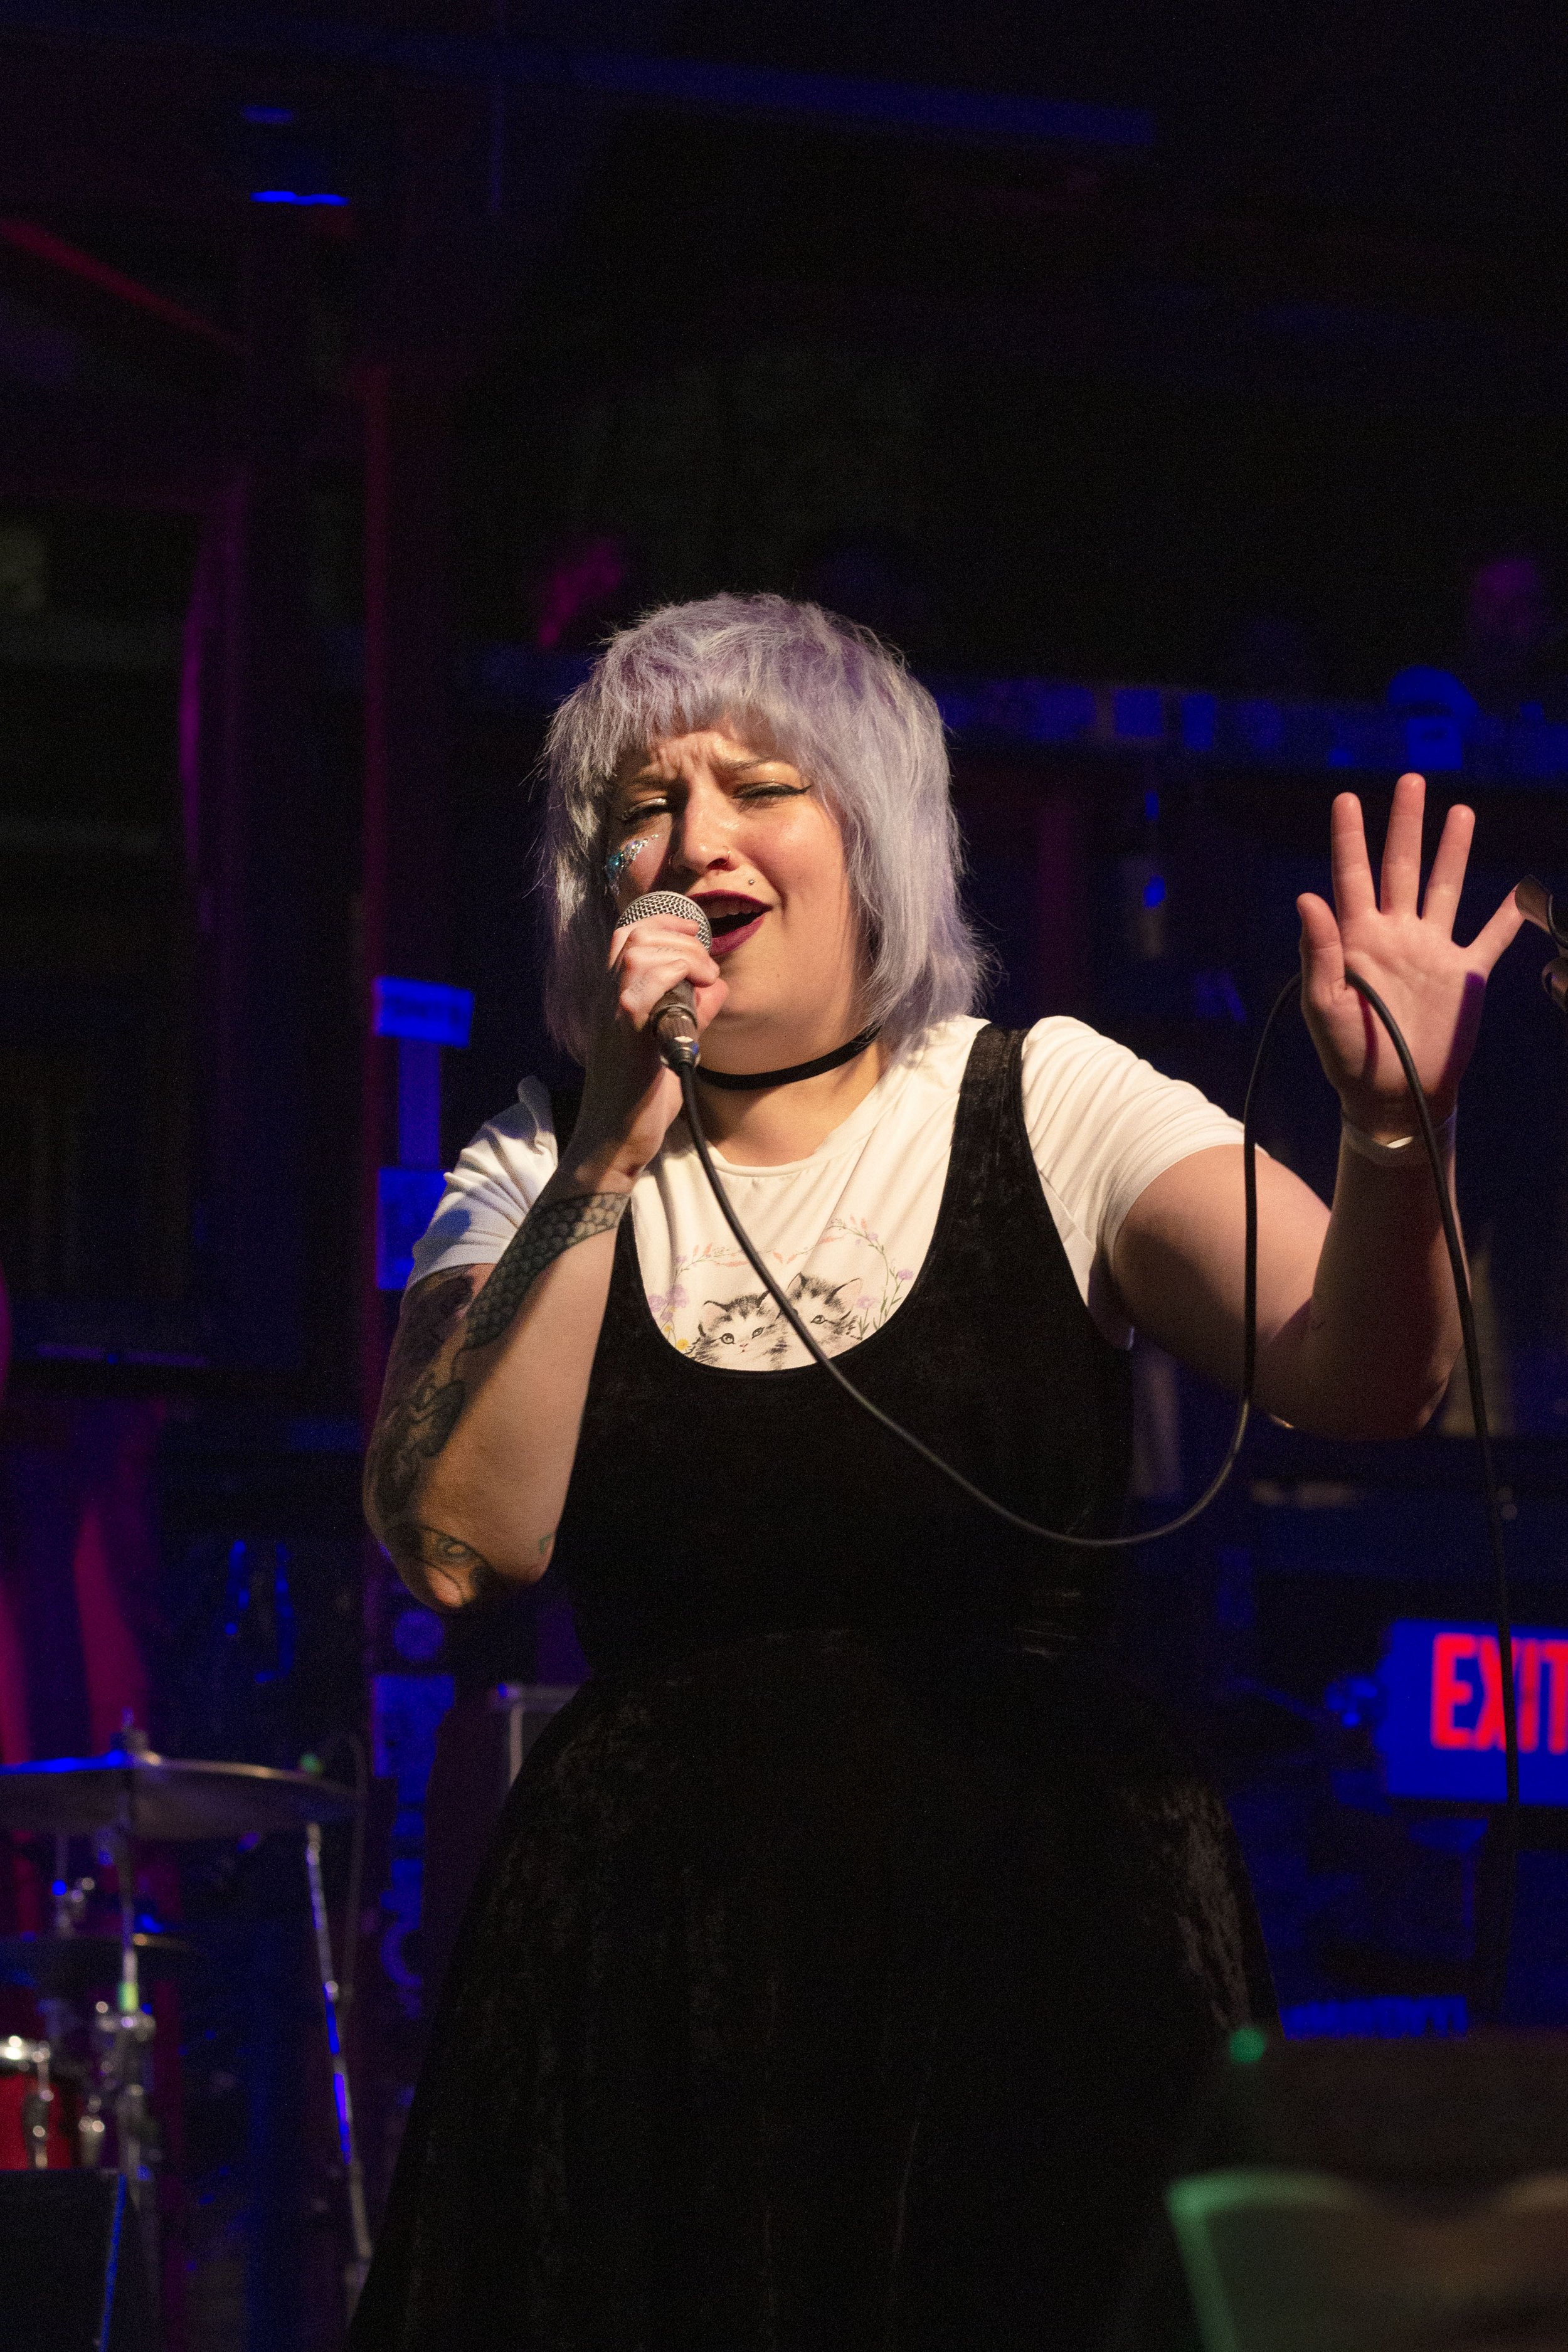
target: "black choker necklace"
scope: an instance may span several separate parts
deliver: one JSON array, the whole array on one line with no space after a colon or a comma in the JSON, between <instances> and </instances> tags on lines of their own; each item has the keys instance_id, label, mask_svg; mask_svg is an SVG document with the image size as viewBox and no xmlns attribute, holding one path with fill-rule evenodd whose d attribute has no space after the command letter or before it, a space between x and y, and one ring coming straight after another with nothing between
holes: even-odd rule
<instances>
[{"instance_id":1,"label":"black choker necklace","mask_svg":"<svg viewBox=\"0 0 1568 2352\"><path fill-rule=\"evenodd\" d=\"M863 1053L880 1033L881 1023L873 1024L840 1047L819 1057L791 1067L758 1073L733 1073L716 1070L699 1063L696 1076L710 1086L731 1090L758 1090L809 1078L841 1066Z\"/></svg>"}]
</instances>

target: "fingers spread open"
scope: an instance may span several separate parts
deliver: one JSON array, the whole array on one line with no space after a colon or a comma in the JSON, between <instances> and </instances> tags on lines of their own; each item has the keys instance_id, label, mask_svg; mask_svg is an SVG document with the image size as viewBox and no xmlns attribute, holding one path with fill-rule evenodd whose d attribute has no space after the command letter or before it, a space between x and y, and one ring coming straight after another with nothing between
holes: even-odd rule
<instances>
[{"instance_id":1,"label":"fingers spread open","mask_svg":"<svg viewBox=\"0 0 1568 2352\"><path fill-rule=\"evenodd\" d=\"M1451 936L1463 886L1475 824L1474 812L1458 803L1448 810L1427 881L1422 907L1422 919L1441 929L1445 936Z\"/></svg>"},{"instance_id":2,"label":"fingers spread open","mask_svg":"<svg viewBox=\"0 0 1568 2352\"><path fill-rule=\"evenodd\" d=\"M1376 908L1377 900L1367 851L1361 804L1356 795L1347 793L1337 795L1332 806L1331 824L1331 857L1335 906L1342 922Z\"/></svg>"},{"instance_id":3,"label":"fingers spread open","mask_svg":"<svg viewBox=\"0 0 1568 2352\"><path fill-rule=\"evenodd\" d=\"M1417 912L1420 881L1425 782L1421 776L1409 772L1398 778L1393 797L1384 844L1381 879L1381 907L1388 915L1414 915Z\"/></svg>"}]
</instances>

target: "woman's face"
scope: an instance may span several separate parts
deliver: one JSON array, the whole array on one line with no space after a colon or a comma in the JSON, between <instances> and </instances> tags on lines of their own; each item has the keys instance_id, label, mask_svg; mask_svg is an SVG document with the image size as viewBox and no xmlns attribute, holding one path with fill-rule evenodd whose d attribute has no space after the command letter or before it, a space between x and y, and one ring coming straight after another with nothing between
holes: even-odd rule
<instances>
[{"instance_id":1,"label":"woman's face","mask_svg":"<svg viewBox=\"0 0 1568 2352\"><path fill-rule=\"evenodd\" d=\"M831 1032L828 1046L852 1034L860 971L859 943L838 824L816 790L795 767L717 726L667 738L626 759L616 775L606 844L617 908L647 890L677 889L700 903L713 929L712 954L721 964L729 992L715 1028L740 1043L749 1031Z\"/></svg>"}]
</instances>

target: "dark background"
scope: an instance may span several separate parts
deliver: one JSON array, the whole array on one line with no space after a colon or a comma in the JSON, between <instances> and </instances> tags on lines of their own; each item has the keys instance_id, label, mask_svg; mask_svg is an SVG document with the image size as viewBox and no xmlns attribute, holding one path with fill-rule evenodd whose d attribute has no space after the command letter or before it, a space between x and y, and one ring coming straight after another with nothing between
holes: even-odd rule
<instances>
[{"instance_id":1,"label":"dark background","mask_svg":"<svg viewBox=\"0 0 1568 2352\"><path fill-rule=\"evenodd\" d=\"M426 2028L417 1919L429 1731L452 1692L574 1673L569 1623L551 1593L481 1640L414 1611L358 1528L358 1451L395 1302L374 1283L374 1171L395 1159L394 1045L368 1035L369 982L382 972L472 989L473 1043L444 1058L447 1154L532 1070L565 1076L539 1017L533 768L547 712L605 630L654 602L728 588L810 593L883 629L947 698L973 902L997 953L996 1018L1078 1012L1237 1109L1263 1011L1295 959L1295 893L1325 885L1328 803L1349 782L1378 825L1401 754L1384 694L1406 664L1448 667L1530 744L1433 774L1434 824L1461 789L1480 813L1471 926L1527 868L1568 882L1563 558L1568 544L1564 22L1551 5L1011 6L476 5L126 13L0 3L0 1251L16 1334L0 1443L0 1742L6 1762L106 1746L129 1709L170 1752L367 1770L374 1801L357 1900L346 1840L327 1854L373 2204L381 2196ZM1489 1606L1476 1472L1460 1398L1409 1446L1332 1449L1265 1428L1214 1514L1127 1571L1122 1649L1211 1751L1234 1796L1285 2005L1468 1996L1477 1907L1495 1847L1483 1815L1389 1803L1354 1695L1392 1617ZM174 2352L289 2352L338 2342L346 2242L295 1846L151 1855L139 1899L205 1957L160 2012L168 2330ZM1563 1623L1568 1549L1565 1040L1527 940L1501 967L1464 1104L1460 1175L1524 1623ZM1529 1819L1510 2015L1568 2022L1568 1875L1558 1814ZM1142 1508L1196 1491L1225 1443L1226 1403L1149 1357L1139 1363ZM1263 1139L1318 1183L1332 1175L1333 1105L1294 1023L1268 1076ZM1500 686L1467 633L1467 595L1488 559L1532 564L1543 613L1530 663ZM1016 682L1092 685L1096 722L1050 742ZM39 1852L20 1840L0 1867L10 1926L40 1926ZM1220 698L1215 749L1186 743L1176 689ZM1107 719L1115 684L1163 688L1152 728ZM1326 749L1354 705L1364 747L1347 771Z\"/></svg>"}]
</instances>

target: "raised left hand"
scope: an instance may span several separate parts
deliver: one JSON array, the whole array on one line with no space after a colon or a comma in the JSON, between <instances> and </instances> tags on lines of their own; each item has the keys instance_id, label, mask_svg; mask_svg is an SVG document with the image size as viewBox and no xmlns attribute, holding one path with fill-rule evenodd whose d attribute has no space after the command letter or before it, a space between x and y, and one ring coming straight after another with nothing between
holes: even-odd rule
<instances>
[{"instance_id":1,"label":"raised left hand","mask_svg":"<svg viewBox=\"0 0 1568 2352\"><path fill-rule=\"evenodd\" d=\"M1478 1033L1489 974L1524 921L1510 893L1469 946L1461 948L1452 935L1475 825L1474 811L1458 803L1449 809L1422 898L1420 885L1425 779L1406 772L1395 785L1384 845L1380 889L1373 882L1359 799L1349 792L1335 797L1331 815L1332 908L1315 893L1300 896L1304 1014L1327 1075L1351 1123L1382 1141L1413 1134L1417 1120L1399 1062L1381 1022L1344 976L1347 964L1378 991L1405 1037L1437 1122L1450 1114Z\"/></svg>"}]
</instances>

